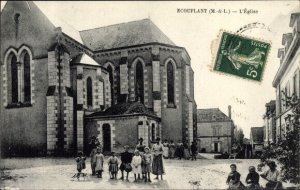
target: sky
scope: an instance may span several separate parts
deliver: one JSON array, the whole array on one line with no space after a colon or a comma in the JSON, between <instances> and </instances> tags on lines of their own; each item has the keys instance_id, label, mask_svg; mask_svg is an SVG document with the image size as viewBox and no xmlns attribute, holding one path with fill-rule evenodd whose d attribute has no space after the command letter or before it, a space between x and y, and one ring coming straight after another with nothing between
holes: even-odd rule
<instances>
[{"instance_id":1,"label":"sky","mask_svg":"<svg viewBox=\"0 0 300 190\"><path fill-rule=\"evenodd\" d=\"M142 1L109 2L84 1L68 2L39 1L35 2L38 6L63 20L78 30L83 30L120 23L149 18L178 46L185 47L191 58L191 62L194 73L194 77L195 99L197 104L197 108L218 108L228 115L228 105L232 105L232 118L237 127L243 129L245 137L249 138L251 127L263 126L263 115L265 112L265 104L271 100L275 99L275 88L272 87L272 82L280 64L277 55L278 48L282 47L281 42L283 33L292 32L292 30L289 26L290 14L294 12L300 12L300 5L298 1L246 1L240 2L232 1L228 2L222 1L193 1L183 2L177 1L171 2L167 1L157 2ZM254 82L228 75L224 75L211 71L212 60L215 53L212 43L216 40L220 30L224 30L235 32L240 28L246 25L255 22L259 22L263 28L259 27L245 31L243 35L270 41L272 45L266 65L262 82ZM224 14L209 14L208 9L221 9L243 11L246 9L258 13L252 14L242 14L238 13ZM177 8L184 9L207 9L207 13L178 13ZM5 3L1 0L1 11Z\"/></svg>"}]
</instances>

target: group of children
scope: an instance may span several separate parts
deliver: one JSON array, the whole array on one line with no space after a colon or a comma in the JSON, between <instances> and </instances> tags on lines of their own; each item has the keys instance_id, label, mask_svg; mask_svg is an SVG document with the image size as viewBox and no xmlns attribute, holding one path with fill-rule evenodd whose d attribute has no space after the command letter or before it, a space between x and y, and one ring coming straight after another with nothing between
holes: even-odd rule
<instances>
[{"instance_id":1,"label":"group of children","mask_svg":"<svg viewBox=\"0 0 300 190\"><path fill-rule=\"evenodd\" d=\"M124 170L127 174L125 179L129 182L128 177L129 173L131 172L134 174L135 182L142 177L146 182L151 182L150 175L152 168L152 155L150 151L149 147L145 147L142 153L137 148L134 152L134 155L128 152L129 148L128 146L124 146L124 151L121 155L121 164L115 153L116 152L112 152L110 157L107 159L109 173L110 175L110 179L117 179L117 174L120 169L122 175L121 180L124 180ZM98 178L102 178L102 174L104 170L104 156L102 153L101 146L93 148L90 155L91 159L91 164L92 176L97 176ZM79 177L82 171L82 170L86 168L85 163L86 158L81 151L79 152L76 158L78 175Z\"/></svg>"}]
</instances>

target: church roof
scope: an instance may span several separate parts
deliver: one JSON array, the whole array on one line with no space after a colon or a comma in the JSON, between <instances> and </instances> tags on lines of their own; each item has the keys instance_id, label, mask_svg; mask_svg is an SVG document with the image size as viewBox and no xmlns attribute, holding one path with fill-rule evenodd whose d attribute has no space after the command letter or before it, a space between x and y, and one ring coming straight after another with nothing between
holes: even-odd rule
<instances>
[{"instance_id":1,"label":"church roof","mask_svg":"<svg viewBox=\"0 0 300 190\"><path fill-rule=\"evenodd\" d=\"M60 27L63 33L89 48L94 51L101 50L113 49L123 47L153 43L159 43L164 44L171 45L175 46L175 43L170 40L150 19L145 19L123 23L106 26L87 30L79 31L70 25L61 18L56 17L56 10L54 6L44 6L44 4L38 2L26 1L28 9L33 10L37 8L44 14L53 25L55 28Z\"/></svg>"},{"instance_id":2,"label":"church roof","mask_svg":"<svg viewBox=\"0 0 300 190\"><path fill-rule=\"evenodd\" d=\"M145 105L139 102L125 102L127 103L122 103L116 104L103 111L96 112L90 115L88 115L88 117L101 116L116 116L134 114L144 114L153 116L157 117L157 115L152 111L145 107Z\"/></svg>"},{"instance_id":3,"label":"church roof","mask_svg":"<svg viewBox=\"0 0 300 190\"><path fill-rule=\"evenodd\" d=\"M79 53L72 61L71 63L74 64L83 64L95 66L100 66L93 58L88 55L84 53Z\"/></svg>"},{"instance_id":4,"label":"church roof","mask_svg":"<svg viewBox=\"0 0 300 190\"><path fill-rule=\"evenodd\" d=\"M92 29L80 31L80 34L83 40L85 46L86 46L93 50L101 50L132 46L142 44L154 43L154 42L171 45L175 45L153 22L149 19L142 19L144 20L139 20L125 23L117 24L103 27Z\"/></svg>"},{"instance_id":5,"label":"church roof","mask_svg":"<svg viewBox=\"0 0 300 190\"><path fill-rule=\"evenodd\" d=\"M232 121L231 119L218 108L211 108L207 109L197 109L197 121L198 123L203 122L213 122L228 121Z\"/></svg>"}]
</instances>

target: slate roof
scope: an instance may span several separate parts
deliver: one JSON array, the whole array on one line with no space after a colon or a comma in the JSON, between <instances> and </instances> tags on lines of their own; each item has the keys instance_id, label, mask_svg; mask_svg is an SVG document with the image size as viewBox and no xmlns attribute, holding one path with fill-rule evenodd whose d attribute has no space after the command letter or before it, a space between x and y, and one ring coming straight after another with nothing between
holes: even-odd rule
<instances>
[{"instance_id":1,"label":"slate roof","mask_svg":"<svg viewBox=\"0 0 300 190\"><path fill-rule=\"evenodd\" d=\"M208 109L197 109L197 121L198 123L203 122L223 121L232 121L231 119L218 108L210 108Z\"/></svg>"},{"instance_id":2,"label":"slate roof","mask_svg":"<svg viewBox=\"0 0 300 190\"><path fill-rule=\"evenodd\" d=\"M264 141L264 127L252 127L251 130L251 135L250 135L252 139L253 142L258 143L263 143Z\"/></svg>"},{"instance_id":3,"label":"slate roof","mask_svg":"<svg viewBox=\"0 0 300 190\"><path fill-rule=\"evenodd\" d=\"M117 24L103 27L92 29L80 31L80 34L83 40L85 46L86 46L93 50L99 50L112 49L121 47L125 47L156 42L171 45L175 45L153 22L149 19L142 19L144 20L139 20L125 23Z\"/></svg>"},{"instance_id":4,"label":"slate roof","mask_svg":"<svg viewBox=\"0 0 300 190\"><path fill-rule=\"evenodd\" d=\"M113 49L123 47L146 44L151 43L160 43L175 46L177 45L169 39L149 18L145 19L129 22L111 25L87 30L79 31L70 25L61 18L56 17L56 10L52 7L44 6L39 2L26 1L29 9L39 9L48 19L52 23L54 27L61 27L63 33L65 34L94 51L101 50Z\"/></svg>"},{"instance_id":5,"label":"slate roof","mask_svg":"<svg viewBox=\"0 0 300 190\"><path fill-rule=\"evenodd\" d=\"M74 64L83 64L95 66L100 66L93 58L88 55L84 53L79 53L72 61L71 63Z\"/></svg>"},{"instance_id":6,"label":"slate roof","mask_svg":"<svg viewBox=\"0 0 300 190\"><path fill-rule=\"evenodd\" d=\"M145 107L144 104L143 104L139 102L125 102L127 103L122 103L116 104L110 107L104 111L99 111L89 115L86 117L104 116L116 116L132 114L145 114L157 117L157 115L152 111Z\"/></svg>"}]
</instances>

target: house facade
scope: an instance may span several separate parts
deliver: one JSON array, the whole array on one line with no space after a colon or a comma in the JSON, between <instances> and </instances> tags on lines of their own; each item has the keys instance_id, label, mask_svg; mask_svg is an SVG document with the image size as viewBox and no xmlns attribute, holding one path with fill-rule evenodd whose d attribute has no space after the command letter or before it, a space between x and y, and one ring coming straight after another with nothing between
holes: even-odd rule
<instances>
[{"instance_id":1,"label":"house facade","mask_svg":"<svg viewBox=\"0 0 300 190\"><path fill-rule=\"evenodd\" d=\"M287 104L285 96L292 97L299 100L300 94L300 32L300 12L291 14L289 26L291 27L291 33L283 34L282 41L282 45L285 47L278 49L278 56L280 60L280 65L272 84L275 89L276 87L276 133L277 139L282 137L285 133L289 125L290 121L291 107Z\"/></svg>"},{"instance_id":2,"label":"house facade","mask_svg":"<svg viewBox=\"0 0 300 190\"><path fill-rule=\"evenodd\" d=\"M264 133L265 127L252 127L250 133L250 143L252 148L251 157L254 158L260 158L258 157L262 154L264 145Z\"/></svg>"},{"instance_id":3,"label":"house facade","mask_svg":"<svg viewBox=\"0 0 300 190\"><path fill-rule=\"evenodd\" d=\"M217 108L205 109L197 109L197 134L198 148L199 152L206 152L223 153L228 152L226 153L231 153L232 146L234 139L234 134L235 126L231 118L231 108L229 105L229 112L228 116L221 111Z\"/></svg>"},{"instance_id":4,"label":"house facade","mask_svg":"<svg viewBox=\"0 0 300 190\"><path fill-rule=\"evenodd\" d=\"M264 115L263 116L265 129L264 127L264 145L266 145L266 146L276 142L276 117L276 101L274 100L269 101L271 102L266 103L265 108L266 106L266 111Z\"/></svg>"},{"instance_id":5,"label":"house facade","mask_svg":"<svg viewBox=\"0 0 300 190\"><path fill-rule=\"evenodd\" d=\"M79 31L51 15L36 3L30 1L22 2L14 2L8 1L2 11L1 16L1 116L1 145L2 155L40 155L60 153L73 153L79 150L86 150L91 136L95 136L99 138L107 151L115 151L126 144L132 145L137 143L138 138L143 137L146 143L150 144L156 136L167 139L188 141L190 144L196 136L196 104L194 100L194 76L190 58L185 48L178 46L167 37L150 19L146 19L87 30Z\"/></svg>"}]
</instances>

